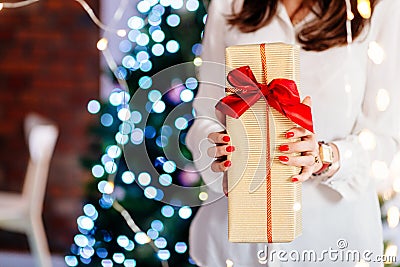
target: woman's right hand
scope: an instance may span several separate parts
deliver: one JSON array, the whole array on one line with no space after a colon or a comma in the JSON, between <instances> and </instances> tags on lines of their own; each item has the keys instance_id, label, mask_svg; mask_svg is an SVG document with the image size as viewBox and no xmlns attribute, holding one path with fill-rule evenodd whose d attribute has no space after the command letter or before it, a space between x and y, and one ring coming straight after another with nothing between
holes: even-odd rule
<instances>
[{"instance_id":1,"label":"woman's right hand","mask_svg":"<svg viewBox=\"0 0 400 267\"><path fill-rule=\"evenodd\" d=\"M227 160L227 155L230 155L235 149L235 147L229 144L231 138L224 132L213 132L208 135L209 140L216 145L211 147L207 151L208 156L216 158L215 159L211 166L211 170L215 172L225 172L231 165L231 161ZM223 178L223 191L227 197L228 192L227 179L226 172Z\"/></svg>"}]
</instances>

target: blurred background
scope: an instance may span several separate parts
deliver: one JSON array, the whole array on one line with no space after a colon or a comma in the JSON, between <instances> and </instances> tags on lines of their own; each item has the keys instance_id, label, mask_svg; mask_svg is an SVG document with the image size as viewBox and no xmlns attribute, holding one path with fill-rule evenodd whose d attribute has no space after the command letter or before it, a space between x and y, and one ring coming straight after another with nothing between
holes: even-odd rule
<instances>
[{"instance_id":1,"label":"blurred background","mask_svg":"<svg viewBox=\"0 0 400 267\"><path fill-rule=\"evenodd\" d=\"M173 185L190 186L200 185L199 177L190 163L180 167L180 157L190 161L191 156L184 143L185 134L193 118L191 103L198 85L195 73L197 66L201 65L201 43L208 1L190 0L73 0L55 1L33 1L0 3L0 227L0 267L45 266L169 266L179 267L195 266L188 254L188 227L196 211L195 205L189 206L177 195L165 202L167 190ZM397 255L400 242L399 212L400 200L400 156L389 166L379 165L377 178L382 180L379 190L384 222L387 255ZM138 160L125 160L123 150L127 145L139 148L149 155L149 166ZM162 79L163 85L154 80L153 74L182 62L190 63L168 73L168 80ZM199 204L208 198L207 193L199 189L190 192L191 203ZM181 150L179 155L165 155L173 140L177 141ZM400 263L388 262L387 266L396 266ZM133 103L129 101L134 94L137 100Z\"/></svg>"}]
</instances>

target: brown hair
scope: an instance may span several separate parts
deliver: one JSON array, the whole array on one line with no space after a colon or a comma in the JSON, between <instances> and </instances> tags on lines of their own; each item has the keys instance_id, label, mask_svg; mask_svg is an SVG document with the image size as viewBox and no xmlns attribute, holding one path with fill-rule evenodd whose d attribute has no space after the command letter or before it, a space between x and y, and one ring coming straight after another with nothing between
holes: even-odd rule
<instances>
[{"instance_id":1,"label":"brown hair","mask_svg":"<svg viewBox=\"0 0 400 267\"><path fill-rule=\"evenodd\" d=\"M306 0L301 4L316 14L316 18L304 25L297 37L303 48L307 50L322 51L332 47L347 44L346 21L347 17L345 0L318 0L312 1ZM233 15L228 17L228 24L235 26L242 32L253 32L268 24L276 13L279 0L244 0L241 11L236 13L233 9ZM357 0L351 0L352 10L354 17L351 23L352 27L353 38L359 36L362 30L369 20L363 19L357 10ZM376 0L371 0L371 7L373 11Z\"/></svg>"}]
</instances>

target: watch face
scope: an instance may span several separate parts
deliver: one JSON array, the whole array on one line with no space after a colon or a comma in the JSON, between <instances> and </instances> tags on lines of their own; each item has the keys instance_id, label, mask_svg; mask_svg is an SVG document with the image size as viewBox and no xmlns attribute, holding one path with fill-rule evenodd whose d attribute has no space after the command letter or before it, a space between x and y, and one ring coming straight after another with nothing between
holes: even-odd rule
<instances>
[{"instance_id":1,"label":"watch face","mask_svg":"<svg viewBox=\"0 0 400 267\"><path fill-rule=\"evenodd\" d=\"M333 151L331 146L324 144L320 144L320 155L321 159L324 164L328 163L332 163L333 161Z\"/></svg>"}]
</instances>

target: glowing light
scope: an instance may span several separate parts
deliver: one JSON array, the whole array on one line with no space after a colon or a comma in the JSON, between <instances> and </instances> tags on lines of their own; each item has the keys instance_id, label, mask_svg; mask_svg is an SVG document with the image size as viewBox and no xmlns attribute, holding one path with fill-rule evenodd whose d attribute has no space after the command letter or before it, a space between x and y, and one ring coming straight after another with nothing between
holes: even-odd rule
<instances>
[{"instance_id":1,"label":"glowing light","mask_svg":"<svg viewBox=\"0 0 400 267\"><path fill-rule=\"evenodd\" d=\"M136 58L137 61L141 62L149 60L149 54L145 51L141 51L137 53Z\"/></svg>"},{"instance_id":2,"label":"glowing light","mask_svg":"<svg viewBox=\"0 0 400 267\"><path fill-rule=\"evenodd\" d=\"M140 68L143 72L147 72L151 70L152 66L152 64L150 60L146 60L148 61L144 61L140 63Z\"/></svg>"},{"instance_id":3,"label":"glowing light","mask_svg":"<svg viewBox=\"0 0 400 267\"><path fill-rule=\"evenodd\" d=\"M152 90L148 93L148 97L149 101L154 102L161 100L162 95L160 91L156 90Z\"/></svg>"},{"instance_id":4,"label":"glowing light","mask_svg":"<svg viewBox=\"0 0 400 267\"><path fill-rule=\"evenodd\" d=\"M127 52L131 51L132 47L132 43L128 40L122 40L119 44L119 50L124 53L129 53Z\"/></svg>"},{"instance_id":5,"label":"glowing light","mask_svg":"<svg viewBox=\"0 0 400 267\"><path fill-rule=\"evenodd\" d=\"M176 170L176 166L175 162L171 161L168 161L164 163L163 166L163 170L167 173L172 173Z\"/></svg>"},{"instance_id":6,"label":"glowing light","mask_svg":"<svg viewBox=\"0 0 400 267\"><path fill-rule=\"evenodd\" d=\"M0 3L0 11L3 9L4 5L3 3Z\"/></svg>"},{"instance_id":7,"label":"glowing light","mask_svg":"<svg viewBox=\"0 0 400 267\"><path fill-rule=\"evenodd\" d=\"M180 24L180 18L179 16L175 14L172 14L168 16L166 20L168 25L172 27L176 27L177 26Z\"/></svg>"},{"instance_id":8,"label":"glowing light","mask_svg":"<svg viewBox=\"0 0 400 267\"><path fill-rule=\"evenodd\" d=\"M126 30L122 29L118 30L117 31L117 35L120 37L125 37L127 33L126 34Z\"/></svg>"},{"instance_id":9,"label":"glowing light","mask_svg":"<svg viewBox=\"0 0 400 267\"><path fill-rule=\"evenodd\" d=\"M180 130L183 130L187 128L188 126L188 122L185 118L181 117L178 117L175 121L175 127Z\"/></svg>"},{"instance_id":10,"label":"glowing light","mask_svg":"<svg viewBox=\"0 0 400 267\"><path fill-rule=\"evenodd\" d=\"M161 113L164 112L164 111L166 107L165 103L162 101L158 101L154 103L152 107L153 111L157 113Z\"/></svg>"},{"instance_id":11,"label":"glowing light","mask_svg":"<svg viewBox=\"0 0 400 267\"><path fill-rule=\"evenodd\" d=\"M157 238L154 243L155 243L156 247L160 248L161 249L166 247L167 246L167 242L165 238L161 237L159 238Z\"/></svg>"},{"instance_id":12,"label":"glowing light","mask_svg":"<svg viewBox=\"0 0 400 267\"><path fill-rule=\"evenodd\" d=\"M114 263L115 262L119 264L122 264L124 262L125 258L124 254L122 253L114 253L113 256Z\"/></svg>"},{"instance_id":13,"label":"glowing light","mask_svg":"<svg viewBox=\"0 0 400 267\"><path fill-rule=\"evenodd\" d=\"M379 180L383 180L389 177L389 170L388 166L386 162L376 160L372 162L372 164L371 171L372 169L372 174L375 178Z\"/></svg>"},{"instance_id":14,"label":"glowing light","mask_svg":"<svg viewBox=\"0 0 400 267\"><path fill-rule=\"evenodd\" d=\"M388 226L391 228L395 228L398 226L400 218L400 212L398 207L394 206L393 206L389 208L387 212L387 218Z\"/></svg>"},{"instance_id":15,"label":"glowing light","mask_svg":"<svg viewBox=\"0 0 400 267\"><path fill-rule=\"evenodd\" d=\"M148 45L149 41L149 37L148 35L144 33L140 33L136 38L136 40L135 40L137 44L141 46L145 46Z\"/></svg>"},{"instance_id":16,"label":"glowing light","mask_svg":"<svg viewBox=\"0 0 400 267\"><path fill-rule=\"evenodd\" d=\"M170 4L173 9L179 9L183 7L183 0L170 0Z\"/></svg>"},{"instance_id":17,"label":"glowing light","mask_svg":"<svg viewBox=\"0 0 400 267\"><path fill-rule=\"evenodd\" d=\"M88 245L88 240L86 236L81 234L79 234L75 236L74 239L75 244L80 247L84 247Z\"/></svg>"},{"instance_id":18,"label":"glowing light","mask_svg":"<svg viewBox=\"0 0 400 267\"><path fill-rule=\"evenodd\" d=\"M136 42L136 38L142 33L138 30L134 29L135 30L131 30L128 34L128 39L132 42Z\"/></svg>"},{"instance_id":19,"label":"glowing light","mask_svg":"<svg viewBox=\"0 0 400 267\"><path fill-rule=\"evenodd\" d=\"M188 0L186 3L186 9L191 12L196 11L199 7L199 1L197 0Z\"/></svg>"},{"instance_id":20,"label":"glowing light","mask_svg":"<svg viewBox=\"0 0 400 267\"><path fill-rule=\"evenodd\" d=\"M124 134L123 134L120 132L118 132L117 134L116 132L115 139L118 144L124 145L128 143L129 139L128 135Z\"/></svg>"},{"instance_id":21,"label":"glowing light","mask_svg":"<svg viewBox=\"0 0 400 267\"><path fill-rule=\"evenodd\" d=\"M88 112L92 114L95 114L99 112L101 107L100 103L98 102L100 101L94 100L90 100L88 103L87 108Z\"/></svg>"},{"instance_id":22,"label":"glowing light","mask_svg":"<svg viewBox=\"0 0 400 267\"><path fill-rule=\"evenodd\" d=\"M126 249L124 250L131 251L133 250L135 246L133 241L130 240L128 246L124 248Z\"/></svg>"},{"instance_id":23,"label":"glowing light","mask_svg":"<svg viewBox=\"0 0 400 267\"><path fill-rule=\"evenodd\" d=\"M194 65L198 67L202 65L202 59L200 57L196 57L193 61Z\"/></svg>"},{"instance_id":24,"label":"glowing light","mask_svg":"<svg viewBox=\"0 0 400 267\"><path fill-rule=\"evenodd\" d=\"M225 267L233 267L233 261L228 259L226 260L226 264L227 266Z\"/></svg>"},{"instance_id":25,"label":"glowing light","mask_svg":"<svg viewBox=\"0 0 400 267\"><path fill-rule=\"evenodd\" d=\"M205 192L200 192L199 195L199 199L202 201L206 201L208 198L208 194Z\"/></svg>"},{"instance_id":26,"label":"glowing light","mask_svg":"<svg viewBox=\"0 0 400 267\"><path fill-rule=\"evenodd\" d=\"M161 174L159 177L159 183L164 186L170 186L172 183L172 179L171 175L167 174Z\"/></svg>"},{"instance_id":27,"label":"glowing light","mask_svg":"<svg viewBox=\"0 0 400 267\"><path fill-rule=\"evenodd\" d=\"M103 167L100 165L96 165L92 167L92 174L95 178L99 178L103 176L105 172Z\"/></svg>"},{"instance_id":28,"label":"glowing light","mask_svg":"<svg viewBox=\"0 0 400 267\"><path fill-rule=\"evenodd\" d=\"M116 163L112 161L109 161L105 163L104 166L106 172L110 174L112 174L116 172L117 168L117 167Z\"/></svg>"},{"instance_id":29,"label":"glowing light","mask_svg":"<svg viewBox=\"0 0 400 267\"><path fill-rule=\"evenodd\" d=\"M116 145L113 145L108 147L107 146L106 150L109 157L114 158L114 159L119 157L121 154L122 153L121 148Z\"/></svg>"},{"instance_id":30,"label":"glowing light","mask_svg":"<svg viewBox=\"0 0 400 267\"><path fill-rule=\"evenodd\" d=\"M124 266L127 267L136 267L136 261L133 259L128 259L124 261Z\"/></svg>"},{"instance_id":31,"label":"glowing light","mask_svg":"<svg viewBox=\"0 0 400 267\"><path fill-rule=\"evenodd\" d=\"M139 12L144 13L148 12L150 10L151 6L149 2L145 1L141 1L137 4L137 8Z\"/></svg>"},{"instance_id":32,"label":"glowing light","mask_svg":"<svg viewBox=\"0 0 400 267\"><path fill-rule=\"evenodd\" d=\"M143 89L149 89L152 85L152 78L148 76L144 76L140 78L138 82L139 86Z\"/></svg>"},{"instance_id":33,"label":"glowing light","mask_svg":"<svg viewBox=\"0 0 400 267\"><path fill-rule=\"evenodd\" d=\"M131 141L132 143L138 145L136 144L140 144L144 141L143 140L144 135L142 130L137 128L133 130L131 134Z\"/></svg>"},{"instance_id":34,"label":"glowing light","mask_svg":"<svg viewBox=\"0 0 400 267\"><path fill-rule=\"evenodd\" d=\"M193 77L190 77L186 79L185 84L185 85L187 88L192 90L197 88L198 84L198 83L197 79Z\"/></svg>"},{"instance_id":35,"label":"glowing light","mask_svg":"<svg viewBox=\"0 0 400 267\"><path fill-rule=\"evenodd\" d=\"M350 21L354 19L354 13L350 11L348 12L347 13L347 20L351 20Z\"/></svg>"},{"instance_id":36,"label":"glowing light","mask_svg":"<svg viewBox=\"0 0 400 267\"><path fill-rule=\"evenodd\" d=\"M110 181L109 182L108 181L104 187L104 193L108 194L112 194L114 190L114 183Z\"/></svg>"},{"instance_id":37,"label":"glowing light","mask_svg":"<svg viewBox=\"0 0 400 267\"><path fill-rule=\"evenodd\" d=\"M380 64L383 62L385 55L385 53L382 47L376 42L373 41L369 43L368 51L368 55L369 57L374 63L379 65Z\"/></svg>"},{"instance_id":38,"label":"glowing light","mask_svg":"<svg viewBox=\"0 0 400 267\"><path fill-rule=\"evenodd\" d=\"M105 267L111 267L113 266L113 262L109 259L105 259L101 261L102 266Z\"/></svg>"},{"instance_id":39,"label":"glowing light","mask_svg":"<svg viewBox=\"0 0 400 267\"><path fill-rule=\"evenodd\" d=\"M180 93L180 99L184 102L189 102L193 100L194 96L194 94L192 90L186 89L184 90Z\"/></svg>"},{"instance_id":40,"label":"glowing light","mask_svg":"<svg viewBox=\"0 0 400 267\"><path fill-rule=\"evenodd\" d=\"M122 64L124 67L129 69L134 68L137 63L135 59L130 55L126 55L128 56L123 57L122 62Z\"/></svg>"},{"instance_id":41,"label":"glowing light","mask_svg":"<svg viewBox=\"0 0 400 267\"><path fill-rule=\"evenodd\" d=\"M382 89L379 89L376 97L376 101L377 109L380 111L385 111L388 107L390 103L390 97L388 92L386 89L380 88Z\"/></svg>"},{"instance_id":42,"label":"glowing light","mask_svg":"<svg viewBox=\"0 0 400 267\"><path fill-rule=\"evenodd\" d=\"M376 139L374 133L367 129L363 129L360 133L358 137L358 139L360 143L365 150L370 151L374 150L376 147Z\"/></svg>"},{"instance_id":43,"label":"glowing light","mask_svg":"<svg viewBox=\"0 0 400 267\"><path fill-rule=\"evenodd\" d=\"M187 250L187 246L185 242L177 242L175 246L175 250L176 252L181 254L186 252Z\"/></svg>"},{"instance_id":44,"label":"glowing light","mask_svg":"<svg viewBox=\"0 0 400 267\"><path fill-rule=\"evenodd\" d=\"M138 182L141 183L139 184L143 186L147 186L149 185L151 181L151 177L149 173L145 172L143 172L138 175Z\"/></svg>"},{"instance_id":45,"label":"glowing light","mask_svg":"<svg viewBox=\"0 0 400 267\"><path fill-rule=\"evenodd\" d=\"M108 45L108 40L105 38L101 38L97 43L97 49L101 51L105 51L103 50L107 49Z\"/></svg>"},{"instance_id":46,"label":"glowing light","mask_svg":"<svg viewBox=\"0 0 400 267\"><path fill-rule=\"evenodd\" d=\"M181 218L183 219L187 219L192 215L192 211L190 207L186 206L184 206L180 208L178 213Z\"/></svg>"},{"instance_id":47,"label":"glowing light","mask_svg":"<svg viewBox=\"0 0 400 267\"><path fill-rule=\"evenodd\" d=\"M164 52L165 50L163 45L161 44L154 44L152 47L152 53L156 56L161 56Z\"/></svg>"},{"instance_id":48,"label":"glowing light","mask_svg":"<svg viewBox=\"0 0 400 267\"><path fill-rule=\"evenodd\" d=\"M151 35L153 40L156 42L161 42L165 39L165 35L163 31L161 30L155 30Z\"/></svg>"},{"instance_id":49,"label":"glowing light","mask_svg":"<svg viewBox=\"0 0 400 267\"><path fill-rule=\"evenodd\" d=\"M203 17L203 23L206 24L206 21L208 16L206 13Z\"/></svg>"},{"instance_id":50,"label":"glowing light","mask_svg":"<svg viewBox=\"0 0 400 267\"><path fill-rule=\"evenodd\" d=\"M64 259L66 264L71 267L74 267L78 265L78 261L76 257L74 256L65 256L65 258Z\"/></svg>"},{"instance_id":51,"label":"glowing light","mask_svg":"<svg viewBox=\"0 0 400 267\"><path fill-rule=\"evenodd\" d=\"M135 176L133 172L129 171L125 171L122 175L121 177L122 181L126 184L131 184L135 180Z\"/></svg>"},{"instance_id":52,"label":"glowing light","mask_svg":"<svg viewBox=\"0 0 400 267\"><path fill-rule=\"evenodd\" d=\"M297 202L295 202L293 206L293 210L296 211L300 211L301 209L301 203Z\"/></svg>"},{"instance_id":53,"label":"glowing light","mask_svg":"<svg viewBox=\"0 0 400 267\"><path fill-rule=\"evenodd\" d=\"M358 0L357 3L357 7L358 11L363 18L365 19L369 19L371 16L371 5L369 0Z\"/></svg>"},{"instance_id":54,"label":"glowing light","mask_svg":"<svg viewBox=\"0 0 400 267\"><path fill-rule=\"evenodd\" d=\"M96 208L91 204L86 204L83 208L83 210L86 216L90 217L92 219L97 218L97 213L98 215Z\"/></svg>"},{"instance_id":55,"label":"glowing light","mask_svg":"<svg viewBox=\"0 0 400 267\"><path fill-rule=\"evenodd\" d=\"M171 4L171 0L160 0L160 4L165 7L169 6Z\"/></svg>"},{"instance_id":56,"label":"glowing light","mask_svg":"<svg viewBox=\"0 0 400 267\"><path fill-rule=\"evenodd\" d=\"M145 244L150 242L151 240L147 235L147 234L143 232L139 232L137 233L136 233L134 238L137 243L141 245Z\"/></svg>"},{"instance_id":57,"label":"glowing light","mask_svg":"<svg viewBox=\"0 0 400 267\"><path fill-rule=\"evenodd\" d=\"M102 115L100 119L102 125L106 127L108 127L112 125L113 123L113 119L112 115L111 115L107 113L106 113Z\"/></svg>"},{"instance_id":58,"label":"glowing light","mask_svg":"<svg viewBox=\"0 0 400 267\"><path fill-rule=\"evenodd\" d=\"M151 227L154 229L159 232L161 232L164 228L164 227L163 223L159 220L154 220L153 222L152 220Z\"/></svg>"},{"instance_id":59,"label":"glowing light","mask_svg":"<svg viewBox=\"0 0 400 267\"><path fill-rule=\"evenodd\" d=\"M395 259L397 256L398 251L398 247L395 245L389 244L391 245L388 245L385 251L385 256L388 258ZM386 262L385 260L385 265L388 264L392 264L393 262L389 260L387 260Z\"/></svg>"},{"instance_id":60,"label":"glowing light","mask_svg":"<svg viewBox=\"0 0 400 267\"><path fill-rule=\"evenodd\" d=\"M167 51L171 53L175 53L179 50L179 46L180 47L178 42L174 40L171 40L167 42L166 47Z\"/></svg>"},{"instance_id":61,"label":"glowing light","mask_svg":"<svg viewBox=\"0 0 400 267\"><path fill-rule=\"evenodd\" d=\"M104 248L100 248L102 247L98 248L97 247L96 253L99 257L100 258L106 258L108 255L108 253L106 249Z\"/></svg>"},{"instance_id":62,"label":"glowing light","mask_svg":"<svg viewBox=\"0 0 400 267\"><path fill-rule=\"evenodd\" d=\"M124 134L122 135L127 135L131 133L131 132L134 127L134 125L129 122L124 122L120 124L119 129L119 133ZM129 113L129 118L131 115L131 113Z\"/></svg>"},{"instance_id":63,"label":"glowing light","mask_svg":"<svg viewBox=\"0 0 400 267\"><path fill-rule=\"evenodd\" d=\"M144 191L145 198L146 196L149 199L154 199L156 197L157 193L157 192L156 188L155 188L151 186L147 187L146 187Z\"/></svg>"},{"instance_id":64,"label":"glowing light","mask_svg":"<svg viewBox=\"0 0 400 267\"><path fill-rule=\"evenodd\" d=\"M77 223L80 228L84 229L89 231L93 229L94 225L94 224L93 220L86 216L81 216L77 218Z\"/></svg>"},{"instance_id":65,"label":"glowing light","mask_svg":"<svg viewBox=\"0 0 400 267\"><path fill-rule=\"evenodd\" d=\"M87 247L82 248L81 252L81 256L88 259L93 256L95 251L94 251L93 247L89 246L85 246Z\"/></svg>"},{"instance_id":66,"label":"glowing light","mask_svg":"<svg viewBox=\"0 0 400 267\"><path fill-rule=\"evenodd\" d=\"M169 218L173 216L174 214L174 210L171 206L167 205L165 206L163 206L161 210L162 215L165 217Z\"/></svg>"},{"instance_id":67,"label":"glowing light","mask_svg":"<svg viewBox=\"0 0 400 267\"><path fill-rule=\"evenodd\" d=\"M147 126L146 126L144 130L145 136L145 137L150 139L155 137L156 133L156 131L154 127L150 125L149 125Z\"/></svg>"},{"instance_id":68,"label":"glowing light","mask_svg":"<svg viewBox=\"0 0 400 267\"><path fill-rule=\"evenodd\" d=\"M149 229L147 232L147 234L151 239L156 240L154 239L158 238L159 234L158 231L157 231L153 229Z\"/></svg>"}]
</instances>

